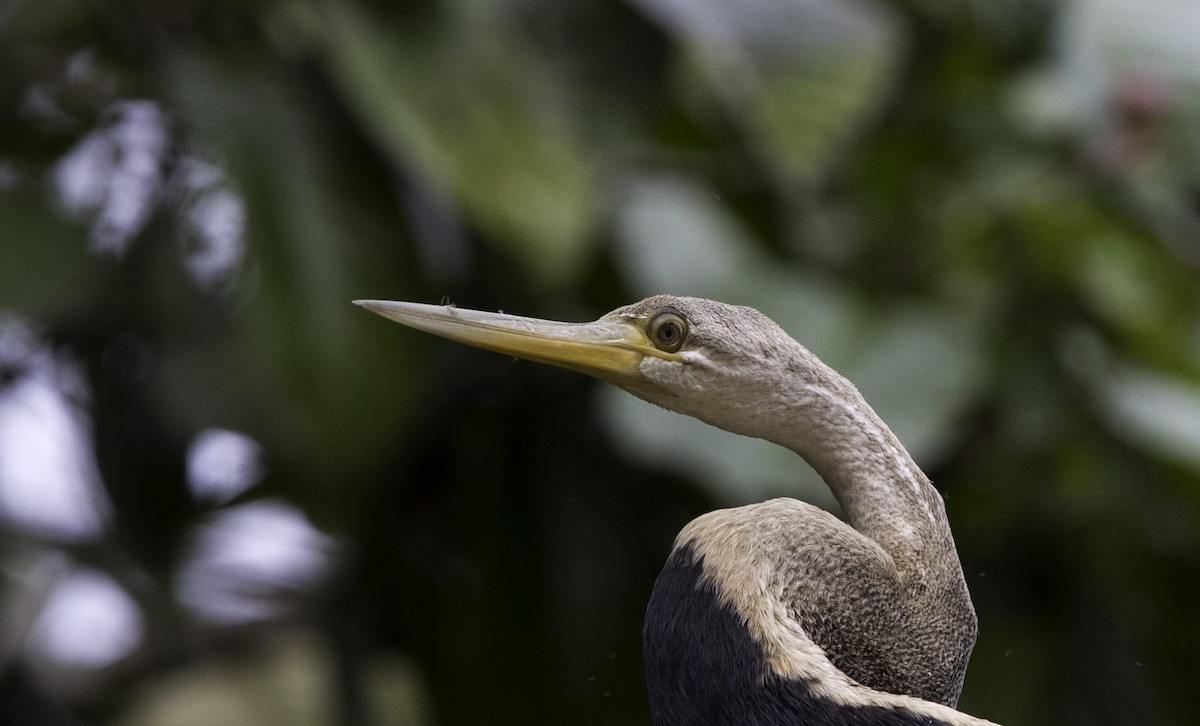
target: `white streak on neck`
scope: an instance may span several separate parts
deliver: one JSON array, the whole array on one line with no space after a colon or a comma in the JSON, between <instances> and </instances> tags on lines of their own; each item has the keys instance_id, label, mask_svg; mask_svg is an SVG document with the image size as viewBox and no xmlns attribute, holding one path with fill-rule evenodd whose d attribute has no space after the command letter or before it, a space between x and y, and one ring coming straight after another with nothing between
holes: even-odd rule
<instances>
[{"instance_id":1,"label":"white streak on neck","mask_svg":"<svg viewBox=\"0 0 1200 726\"><path fill-rule=\"evenodd\" d=\"M895 554L900 550L920 549L929 544L944 545L949 538L949 529L940 497L895 435L866 402L854 386L832 370L817 362L811 370L813 375L801 386L792 385L789 393L774 400L787 411L779 414L789 420L789 425L777 428L776 442L797 452L821 475L845 510L851 525Z\"/></svg>"}]
</instances>

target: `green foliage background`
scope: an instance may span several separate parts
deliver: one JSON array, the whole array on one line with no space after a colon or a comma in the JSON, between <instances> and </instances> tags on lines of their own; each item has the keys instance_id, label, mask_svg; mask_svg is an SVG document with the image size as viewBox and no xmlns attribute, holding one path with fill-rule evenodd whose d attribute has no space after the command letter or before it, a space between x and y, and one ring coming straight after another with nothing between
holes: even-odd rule
<instances>
[{"instance_id":1,"label":"green foliage background","mask_svg":"<svg viewBox=\"0 0 1200 726\"><path fill-rule=\"evenodd\" d=\"M944 492L982 627L960 708L1004 724L1172 724L1192 721L1200 571L1200 59L1167 31L1200 28L1200 8L1167 0L872 0L380 1L364 0L10 0L0 3L0 308L82 367L95 456L114 517L101 540L78 544L8 523L0 533L6 613L0 649L0 722L28 724L648 724L640 660L641 611L676 530L700 512L788 493L828 505L829 495L795 457L664 414L574 375L425 339L351 306L352 298L408 299L582 321L652 292L692 293L759 307L859 385ZM290 595L287 616L230 628L199 622L173 595L188 534L222 508L189 497L184 466L189 440L214 425L247 433L262 445L264 480L236 501L270 497L293 503L339 544L333 576ZM32 609L27 562L50 551L104 570L130 590L148 623L134 657L71 682L30 665L21 609ZM100 212L65 206L55 169L92 134L114 129L135 99L158 112L170 141L154 158L149 210L122 253L100 250ZM188 273L199 244L187 217L214 187L242 200L241 255L214 283ZM180 181L197 161L217 176L207 185ZM24 374L6 368L0 387Z\"/></svg>"}]
</instances>

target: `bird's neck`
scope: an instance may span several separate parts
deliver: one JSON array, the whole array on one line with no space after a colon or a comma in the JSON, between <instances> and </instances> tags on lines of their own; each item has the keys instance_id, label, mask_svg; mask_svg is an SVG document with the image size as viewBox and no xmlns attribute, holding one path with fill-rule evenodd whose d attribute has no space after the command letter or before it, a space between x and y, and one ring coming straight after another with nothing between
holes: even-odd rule
<instances>
[{"instance_id":1,"label":"bird's neck","mask_svg":"<svg viewBox=\"0 0 1200 726\"><path fill-rule=\"evenodd\" d=\"M954 548L942 498L889 427L880 418L851 383L813 357L805 363L805 381L780 404L785 405L789 425L775 429L784 432L777 442L797 452L821 475L845 511L850 524L904 562L920 558L907 557L932 548Z\"/></svg>"}]
</instances>

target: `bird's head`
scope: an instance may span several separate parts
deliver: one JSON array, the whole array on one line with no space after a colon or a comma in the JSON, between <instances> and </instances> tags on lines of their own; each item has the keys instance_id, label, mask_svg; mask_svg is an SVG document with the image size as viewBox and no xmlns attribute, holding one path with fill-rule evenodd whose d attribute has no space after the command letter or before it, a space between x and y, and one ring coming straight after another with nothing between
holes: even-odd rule
<instances>
[{"instance_id":1,"label":"bird's head","mask_svg":"<svg viewBox=\"0 0 1200 726\"><path fill-rule=\"evenodd\" d=\"M811 371L815 359L768 318L752 308L733 306L705 299L659 295L617 309L590 323L566 323L438 305L374 300L356 300L359 305L402 324L460 342L525 359L564 367L600 378L653 403L725 428L756 436L771 423L771 405L764 406L777 392L782 376Z\"/></svg>"}]
</instances>

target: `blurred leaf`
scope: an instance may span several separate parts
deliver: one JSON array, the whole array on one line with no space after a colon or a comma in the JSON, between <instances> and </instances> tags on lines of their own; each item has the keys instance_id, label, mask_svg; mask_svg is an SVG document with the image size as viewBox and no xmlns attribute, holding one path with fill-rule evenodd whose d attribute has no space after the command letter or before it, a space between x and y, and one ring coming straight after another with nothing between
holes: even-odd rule
<instances>
[{"instance_id":1,"label":"blurred leaf","mask_svg":"<svg viewBox=\"0 0 1200 726\"><path fill-rule=\"evenodd\" d=\"M1101 394L1109 427L1125 439L1149 451L1184 464L1200 473L1200 385L1193 381L1130 366L1119 370L1103 384Z\"/></svg>"},{"instance_id":2,"label":"blurred leaf","mask_svg":"<svg viewBox=\"0 0 1200 726\"><path fill-rule=\"evenodd\" d=\"M723 2L716 0L637 0L636 4L661 23L684 49L688 66L697 76L697 89L723 107L725 113L750 132L763 159L791 174L811 175L822 170L823 163L848 139L851 133L880 108L900 50L894 18L879 4L815 0L783 0Z\"/></svg>"},{"instance_id":3,"label":"blurred leaf","mask_svg":"<svg viewBox=\"0 0 1200 726\"><path fill-rule=\"evenodd\" d=\"M721 204L716 191L697 180L680 175L645 175L631 180L624 195L618 218L618 265L635 292L644 295L668 293L716 297L744 288L746 278L753 278L759 270L745 268L752 238L749 231Z\"/></svg>"},{"instance_id":4,"label":"blurred leaf","mask_svg":"<svg viewBox=\"0 0 1200 726\"><path fill-rule=\"evenodd\" d=\"M986 362L979 322L947 307L928 304L913 304L893 309L876 311L874 320L842 334L862 346L856 355L849 356L840 364L834 358L834 365L855 384L922 466L926 468L948 455L956 441L962 415L977 403L986 390Z\"/></svg>"},{"instance_id":5,"label":"blurred leaf","mask_svg":"<svg viewBox=\"0 0 1200 726\"><path fill-rule=\"evenodd\" d=\"M352 2L330 2L322 16L325 59L347 101L395 164L417 174L435 189L458 202L470 218L545 283L575 280L593 241L592 231L601 202L594 158L528 42L523 42L508 18L480 3L451 4L414 28L376 23Z\"/></svg>"},{"instance_id":6,"label":"blurred leaf","mask_svg":"<svg viewBox=\"0 0 1200 726\"><path fill-rule=\"evenodd\" d=\"M1089 246L1079 257L1078 273L1082 290L1091 306L1119 329L1134 330L1150 328L1161 329L1165 323L1173 318L1176 283L1191 284L1186 281L1175 280L1177 270L1165 263L1144 240L1111 234L1104 237L1094 237Z\"/></svg>"},{"instance_id":7,"label":"blurred leaf","mask_svg":"<svg viewBox=\"0 0 1200 726\"><path fill-rule=\"evenodd\" d=\"M788 170L808 175L820 172L833 151L840 149L854 131L879 111L879 102L886 86L886 74L894 59L885 45L852 49L829 47L819 53L820 60L809 63L804 74L790 69L767 69L762 73L759 93L752 108L757 116L765 142L765 157L783 161Z\"/></svg>"}]
</instances>

